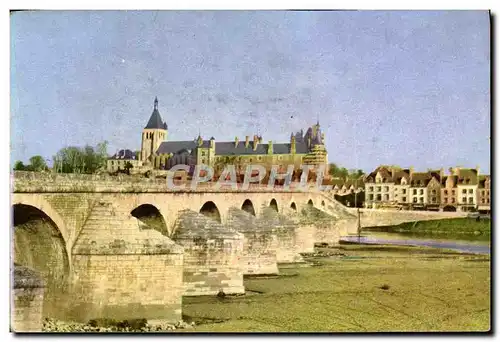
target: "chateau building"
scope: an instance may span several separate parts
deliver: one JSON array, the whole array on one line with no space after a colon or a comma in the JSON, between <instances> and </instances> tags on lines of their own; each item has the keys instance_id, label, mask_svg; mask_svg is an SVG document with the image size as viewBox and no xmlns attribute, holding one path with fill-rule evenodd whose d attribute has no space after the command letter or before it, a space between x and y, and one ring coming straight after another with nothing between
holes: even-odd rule
<instances>
[{"instance_id":1,"label":"chateau building","mask_svg":"<svg viewBox=\"0 0 500 342\"><path fill-rule=\"evenodd\" d=\"M226 164L232 164L242 168L249 164L257 164L269 166L276 165L285 168L289 165L293 165L298 169L302 164L327 166L328 160L325 145L325 137L321 130L319 122L308 129L305 134L301 131L291 135L289 143L275 143L271 140L264 144L262 136L254 135L251 140L248 135L241 142L237 136L234 141L218 141L213 137L207 140L198 135L197 139L181 141L168 141L168 124L163 121L158 108L158 99L155 97L153 111L142 133L140 157L137 163L138 167L167 170L178 164L194 166L200 164L208 165L216 168L222 167ZM108 164L108 170L116 170L116 159L109 159Z\"/></svg>"}]
</instances>

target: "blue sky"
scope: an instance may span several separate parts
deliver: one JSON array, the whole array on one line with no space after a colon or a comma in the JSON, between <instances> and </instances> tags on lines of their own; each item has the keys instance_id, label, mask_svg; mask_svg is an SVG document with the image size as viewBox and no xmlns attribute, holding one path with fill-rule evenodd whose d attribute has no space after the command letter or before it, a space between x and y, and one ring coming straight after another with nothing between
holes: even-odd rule
<instances>
[{"instance_id":1,"label":"blue sky","mask_svg":"<svg viewBox=\"0 0 500 342\"><path fill-rule=\"evenodd\" d=\"M287 142L292 131L305 130L319 119L326 138L329 160L343 166L370 171L380 164L392 164L424 170L431 167L480 166L485 173L490 171L490 47L489 18L488 11L332 11L328 12L254 11L65 11L53 12L15 12L11 17L11 160L27 161L30 156L39 154L50 160L61 147L91 145L107 140L110 154L121 148L140 149L141 131L152 113L154 97L158 96L160 113L169 126L168 140L189 140L195 138L200 130L203 137L231 141L259 132L265 141Z\"/></svg>"}]
</instances>

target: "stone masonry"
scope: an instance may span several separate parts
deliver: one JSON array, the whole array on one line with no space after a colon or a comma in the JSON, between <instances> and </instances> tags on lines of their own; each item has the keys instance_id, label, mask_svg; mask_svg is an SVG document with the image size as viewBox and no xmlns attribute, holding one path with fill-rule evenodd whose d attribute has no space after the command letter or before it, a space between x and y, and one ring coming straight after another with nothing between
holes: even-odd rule
<instances>
[{"instance_id":1,"label":"stone masonry","mask_svg":"<svg viewBox=\"0 0 500 342\"><path fill-rule=\"evenodd\" d=\"M181 319L183 255L183 249L168 238L155 230L149 229L129 214L122 212L109 202L101 202L94 207L90 216L87 220L73 249L74 291L74 299L73 310L67 315L77 320L85 321L96 318L110 317L119 320L141 318L160 320L167 322L175 322Z\"/></svg>"},{"instance_id":2,"label":"stone masonry","mask_svg":"<svg viewBox=\"0 0 500 342\"><path fill-rule=\"evenodd\" d=\"M42 332L43 317L42 313L44 290L44 283L41 276L34 271L26 267L18 265L14 265L13 271L12 288L12 292L13 302L11 306L11 330L16 333L25 332Z\"/></svg>"},{"instance_id":3,"label":"stone masonry","mask_svg":"<svg viewBox=\"0 0 500 342\"><path fill-rule=\"evenodd\" d=\"M175 225L173 238L175 242L184 247L184 258L183 273L184 295L188 296L203 295L215 295L221 290L227 294L241 294L245 292L243 284L243 274L240 263L240 257L243 250L243 235L234 231L230 231L221 224L199 213L189 210L185 210L180 213L179 218Z\"/></svg>"}]
</instances>

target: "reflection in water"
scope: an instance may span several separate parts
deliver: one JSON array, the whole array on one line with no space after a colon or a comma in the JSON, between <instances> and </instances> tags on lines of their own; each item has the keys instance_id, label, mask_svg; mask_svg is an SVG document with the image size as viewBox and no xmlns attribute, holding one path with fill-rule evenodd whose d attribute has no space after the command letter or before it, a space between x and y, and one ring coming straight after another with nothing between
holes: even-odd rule
<instances>
[{"instance_id":1,"label":"reflection in water","mask_svg":"<svg viewBox=\"0 0 500 342\"><path fill-rule=\"evenodd\" d=\"M361 236L359 240L357 236L347 236L341 237L341 241L354 242L358 242L368 244L382 244L399 245L422 246L455 250L462 252L478 254L490 254L490 247L489 243L479 242L462 241L441 239L432 239L408 238L402 235L386 233L387 234L379 234L367 235Z\"/></svg>"}]
</instances>

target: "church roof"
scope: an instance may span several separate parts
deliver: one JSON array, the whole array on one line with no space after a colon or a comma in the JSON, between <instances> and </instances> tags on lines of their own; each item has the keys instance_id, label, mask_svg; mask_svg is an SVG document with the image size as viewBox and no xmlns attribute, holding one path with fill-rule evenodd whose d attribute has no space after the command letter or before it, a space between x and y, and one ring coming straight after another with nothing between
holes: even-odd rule
<instances>
[{"instance_id":1,"label":"church roof","mask_svg":"<svg viewBox=\"0 0 500 342\"><path fill-rule=\"evenodd\" d=\"M160 114L158 110L158 102L157 98L155 98L154 107L154 109L150 118L146 126L145 125L145 129L168 129L167 123L163 122L163 121Z\"/></svg>"},{"instance_id":2,"label":"church roof","mask_svg":"<svg viewBox=\"0 0 500 342\"><path fill-rule=\"evenodd\" d=\"M241 141L236 147L234 142L215 142L215 151L216 155L264 155L268 154L268 144L259 143L255 151L253 148L253 141L249 141L249 146L245 148L245 142ZM167 142L162 142L156 153L161 154L176 153L184 149L193 150L198 147L197 141L165 141ZM289 154L291 149L291 144L287 143L273 143L273 154ZM308 152L307 144L304 142L296 143L296 154L307 154ZM210 148L210 140L204 140L202 146L204 148Z\"/></svg>"}]
</instances>

